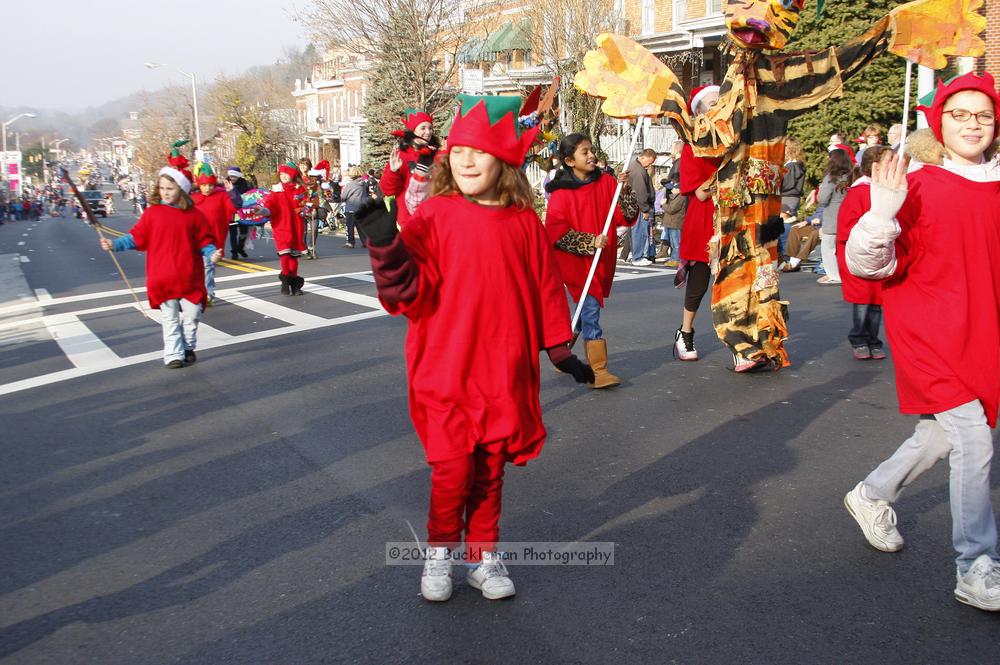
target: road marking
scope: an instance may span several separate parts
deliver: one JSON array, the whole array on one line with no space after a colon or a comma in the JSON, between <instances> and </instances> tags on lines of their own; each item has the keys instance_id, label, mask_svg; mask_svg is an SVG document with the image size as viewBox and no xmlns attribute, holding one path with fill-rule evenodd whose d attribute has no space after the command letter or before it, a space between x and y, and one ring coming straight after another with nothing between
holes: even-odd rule
<instances>
[{"instance_id":1,"label":"road marking","mask_svg":"<svg viewBox=\"0 0 1000 665\"><path fill-rule=\"evenodd\" d=\"M230 267L240 269L247 269L259 272L278 272L271 268L263 265L229 258L227 258L220 261L220 264L224 264Z\"/></svg>"},{"instance_id":2,"label":"road marking","mask_svg":"<svg viewBox=\"0 0 1000 665\"><path fill-rule=\"evenodd\" d=\"M46 303L51 301L52 297L46 289L42 288L36 288L34 291L36 295L37 300L41 303Z\"/></svg>"},{"instance_id":3,"label":"road marking","mask_svg":"<svg viewBox=\"0 0 1000 665\"><path fill-rule=\"evenodd\" d=\"M388 315L383 309L329 319L321 319L323 324L298 327L284 327L237 336L233 336L219 342L199 342L198 351L262 340L293 333L304 332L316 329L341 325ZM0 396L48 385L105 371L113 368L91 366L68 369L0 385ZM114 368L126 367L154 360L163 360L162 350L120 358Z\"/></svg>"},{"instance_id":4,"label":"road marking","mask_svg":"<svg viewBox=\"0 0 1000 665\"><path fill-rule=\"evenodd\" d=\"M43 318L45 325L53 339L60 347L67 358L77 368L101 370L119 366L121 358L102 342L75 314L61 314Z\"/></svg>"},{"instance_id":5,"label":"road marking","mask_svg":"<svg viewBox=\"0 0 1000 665\"><path fill-rule=\"evenodd\" d=\"M19 241L18 243L17 241L17 246L24 246L26 244L25 241Z\"/></svg>"},{"instance_id":6,"label":"road marking","mask_svg":"<svg viewBox=\"0 0 1000 665\"><path fill-rule=\"evenodd\" d=\"M24 255L20 255L20 262L23 263L28 263L30 262L30 258Z\"/></svg>"},{"instance_id":7,"label":"road marking","mask_svg":"<svg viewBox=\"0 0 1000 665\"><path fill-rule=\"evenodd\" d=\"M381 308L381 304L378 298L366 295L329 287L320 284L306 283L301 290L333 299L340 300L375 309Z\"/></svg>"},{"instance_id":8,"label":"road marking","mask_svg":"<svg viewBox=\"0 0 1000 665\"><path fill-rule=\"evenodd\" d=\"M233 336L199 321L197 332L197 341L199 347L208 345L213 346L219 345L232 338ZM160 309L145 308L150 314L156 322L162 324L162 317Z\"/></svg>"},{"instance_id":9,"label":"road marking","mask_svg":"<svg viewBox=\"0 0 1000 665\"><path fill-rule=\"evenodd\" d=\"M295 326L316 326L329 320L324 318L303 312L268 301L251 296L236 289L215 292L217 297L230 303L257 313L269 318L277 319Z\"/></svg>"}]
</instances>

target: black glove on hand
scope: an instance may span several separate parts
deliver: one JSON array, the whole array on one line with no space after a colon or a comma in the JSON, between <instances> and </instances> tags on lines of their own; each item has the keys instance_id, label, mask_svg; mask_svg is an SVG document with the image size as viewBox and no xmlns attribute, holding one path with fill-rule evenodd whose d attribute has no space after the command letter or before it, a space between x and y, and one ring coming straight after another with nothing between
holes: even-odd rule
<instances>
[{"instance_id":1,"label":"black glove on hand","mask_svg":"<svg viewBox=\"0 0 1000 665\"><path fill-rule=\"evenodd\" d=\"M570 355L569 357L556 364L557 368L564 373L572 375L577 383L586 383L593 384L595 381L595 376L593 370L589 365L582 363L576 355Z\"/></svg>"},{"instance_id":2,"label":"black glove on hand","mask_svg":"<svg viewBox=\"0 0 1000 665\"><path fill-rule=\"evenodd\" d=\"M355 221L357 225L367 236L370 244L377 246L385 246L390 245L398 232L396 223L397 215L397 207L395 199L391 199L388 210L385 200L380 198L364 203L355 213Z\"/></svg>"}]
</instances>

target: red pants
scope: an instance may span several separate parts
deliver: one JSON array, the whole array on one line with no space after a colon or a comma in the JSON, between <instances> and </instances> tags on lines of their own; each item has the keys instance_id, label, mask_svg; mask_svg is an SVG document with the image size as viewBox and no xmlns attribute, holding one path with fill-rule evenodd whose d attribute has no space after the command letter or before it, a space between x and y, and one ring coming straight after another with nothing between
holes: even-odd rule
<instances>
[{"instance_id":1,"label":"red pants","mask_svg":"<svg viewBox=\"0 0 1000 665\"><path fill-rule=\"evenodd\" d=\"M279 255L281 271L284 274L292 276L297 276L298 258L289 254Z\"/></svg>"},{"instance_id":2,"label":"red pants","mask_svg":"<svg viewBox=\"0 0 1000 665\"><path fill-rule=\"evenodd\" d=\"M505 455L501 452L502 444L479 447L469 455L440 462L432 462L430 507L427 528L429 546L456 548L461 542L464 529L466 543L472 543L473 547L467 547L468 562L480 561L482 550L491 551L498 540Z\"/></svg>"}]
</instances>

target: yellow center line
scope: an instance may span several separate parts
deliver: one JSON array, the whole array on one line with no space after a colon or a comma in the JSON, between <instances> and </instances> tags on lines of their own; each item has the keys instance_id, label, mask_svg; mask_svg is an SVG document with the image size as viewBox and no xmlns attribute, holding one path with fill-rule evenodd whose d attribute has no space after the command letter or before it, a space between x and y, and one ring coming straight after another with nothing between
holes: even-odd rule
<instances>
[{"instance_id":1,"label":"yellow center line","mask_svg":"<svg viewBox=\"0 0 1000 665\"><path fill-rule=\"evenodd\" d=\"M228 258L220 260L220 264L236 269L254 272L270 272L272 269L266 266L258 264Z\"/></svg>"}]
</instances>

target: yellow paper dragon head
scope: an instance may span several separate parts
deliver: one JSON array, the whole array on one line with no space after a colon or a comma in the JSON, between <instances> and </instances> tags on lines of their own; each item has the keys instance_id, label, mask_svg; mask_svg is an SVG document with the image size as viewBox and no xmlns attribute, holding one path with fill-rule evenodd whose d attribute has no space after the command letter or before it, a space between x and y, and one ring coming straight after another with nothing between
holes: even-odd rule
<instances>
[{"instance_id":1,"label":"yellow paper dragon head","mask_svg":"<svg viewBox=\"0 0 1000 665\"><path fill-rule=\"evenodd\" d=\"M730 37L738 46L754 49L782 49L787 43L799 20L800 13L806 0L727 0L725 6L725 14L727 29Z\"/></svg>"}]
</instances>

